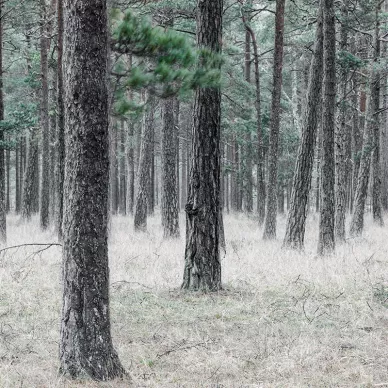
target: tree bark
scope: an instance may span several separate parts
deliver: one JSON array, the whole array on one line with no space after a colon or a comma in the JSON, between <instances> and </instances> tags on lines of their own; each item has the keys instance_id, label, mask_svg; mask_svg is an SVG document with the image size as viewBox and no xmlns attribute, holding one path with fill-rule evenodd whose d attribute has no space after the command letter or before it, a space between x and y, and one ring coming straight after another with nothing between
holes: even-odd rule
<instances>
[{"instance_id":1,"label":"tree bark","mask_svg":"<svg viewBox=\"0 0 388 388\"><path fill-rule=\"evenodd\" d=\"M347 160L346 151L347 129L346 124L347 112L348 76L348 71L345 65L341 70L340 96L339 113L339 124L336 128L335 133L335 163L336 167L335 182L335 236L337 242L344 242L346 235L345 230L347 179ZM348 0L345 0L342 5L341 15L342 21L340 32L340 50L344 52L348 50L348 5L349 7Z\"/></svg>"},{"instance_id":2,"label":"tree bark","mask_svg":"<svg viewBox=\"0 0 388 388\"><path fill-rule=\"evenodd\" d=\"M120 123L120 133L119 146L120 150L119 157L119 199L120 197L119 204L119 213L122 215L126 215L127 211L126 204L127 206L126 193L127 185L126 162L125 158L126 152L125 146L126 144L125 137L126 139L125 132L125 123L123 118Z\"/></svg>"},{"instance_id":3,"label":"tree bark","mask_svg":"<svg viewBox=\"0 0 388 388\"><path fill-rule=\"evenodd\" d=\"M57 57L57 78L58 82L57 97L57 109L58 113L57 120L57 148L56 153L57 155L56 174L57 189L56 198L57 203L56 208L57 212L56 217L56 228L59 240L62 241L63 231L62 223L63 219L63 197L64 185L65 163L65 151L64 106L63 64L63 35L64 29L63 0L58 0L57 7L58 33L57 44L58 48Z\"/></svg>"},{"instance_id":4,"label":"tree bark","mask_svg":"<svg viewBox=\"0 0 388 388\"><path fill-rule=\"evenodd\" d=\"M162 223L164 235L164 238L179 237L179 220L178 215L179 211L178 207L177 174L177 127L175 126L174 115L174 98L170 97L163 101L163 120L162 143L162 217Z\"/></svg>"},{"instance_id":5,"label":"tree bark","mask_svg":"<svg viewBox=\"0 0 388 388\"><path fill-rule=\"evenodd\" d=\"M322 137L323 141L321 167L321 194L318 254L323 255L328 254L333 252L335 248L334 221L335 209L335 159L334 155L335 149L334 145L335 135L335 116L336 94L336 42L334 0L322 0L323 12L324 57L323 102L322 131Z\"/></svg>"},{"instance_id":6,"label":"tree bark","mask_svg":"<svg viewBox=\"0 0 388 388\"><path fill-rule=\"evenodd\" d=\"M376 93L378 93L378 101L376 97L376 103L377 111L375 115L374 136L374 143L372 159L373 166L372 185L372 205L373 219L376 224L380 226L384 226L384 222L382 214L381 193L381 173L380 142L380 108L381 72L377 69L376 69L378 81ZM375 32L377 39L375 39L375 57L376 65L380 66L380 57L381 45L379 36L380 34L380 24L381 1L377 0L376 11L376 32Z\"/></svg>"},{"instance_id":7,"label":"tree bark","mask_svg":"<svg viewBox=\"0 0 388 388\"><path fill-rule=\"evenodd\" d=\"M40 0L41 23L40 30L41 77L42 88L41 91L40 122L42 142L42 159L40 197L40 226L42 230L48 229L49 221L50 184L49 179L50 157L49 119L48 110L48 55L49 43L47 35L49 31L47 27L47 19L48 13L46 7L46 0Z\"/></svg>"},{"instance_id":8,"label":"tree bark","mask_svg":"<svg viewBox=\"0 0 388 388\"><path fill-rule=\"evenodd\" d=\"M308 203L311 184L314 161L314 152L316 144L317 133L319 114L320 111L319 106L322 100L321 92L322 88L323 52L323 19L321 10L319 10L317 25L315 49L310 68L310 72L306 104L303 123L301 143L298 152L290 202L290 208L288 214L285 237L282 246L300 250L304 248L304 242L305 228L308 209Z\"/></svg>"},{"instance_id":9,"label":"tree bark","mask_svg":"<svg viewBox=\"0 0 388 388\"><path fill-rule=\"evenodd\" d=\"M378 13L376 10L376 26L375 30L373 55L374 59L370 77L370 101L369 101L366 127L364 133L364 137L359 169L353 214L350 227L350 234L353 238L362 234L364 226L364 217L365 207L368 191L371 161L375 143L375 133L379 124L378 116L380 95L380 78L379 73L376 67L379 59L379 45Z\"/></svg>"},{"instance_id":10,"label":"tree bark","mask_svg":"<svg viewBox=\"0 0 388 388\"><path fill-rule=\"evenodd\" d=\"M6 243L7 237L6 207L5 192L5 169L4 150L4 146L1 146L0 149L0 242ZM0 5L0 120L4 120L4 108L3 85L4 85L3 78L4 73L3 68L3 6L3 2ZM0 142L4 143L5 138L4 129L0 130Z\"/></svg>"},{"instance_id":11,"label":"tree bark","mask_svg":"<svg viewBox=\"0 0 388 388\"><path fill-rule=\"evenodd\" d=\"M65 52L64 74L65 78L65 110L66 156L63 235L63 279L64 283L60 351L61 373L71 378L82 378L87 377L97 380L108 380L123 376L125 372L113 347L110 329L109 298L108 233L109 152L107 69L107 44L108 38L106 0L96 0L92 2L78 2L74 0L65 0L64 44Z\"/></svg>"},{"instance_id":12,"label":"tree bark","mask_svg":"<svg viewBox=\"0 0 388 388\"><path fill-rule=\"evenodd\" d=\"M266 211L263 239L276 239L277 203L277 187L278 165L278 151L280 120L280 105L282 85L283 56L284 26L284 18L285 0L276 0L275 30L275 47L273 73L273 88L272 97L271 116L270 139L269 156L268 177Z\"/></svg>"},{"instance_id":13,"label":"tree bark","mask_svg":"<svg viewBox=\"0 0 388 388\"><path fill-rule=\"evenodd\" d=\"M221 118L221 92L219 88L201 88L196 90L195 99L193 135L193 142L188 199L186 207L186 242L184 275L182 289L197 291L217 291L222 288L221 281L220 236L222 218L220 200L220 140ZM198 47L205 47L216 53L221 53L223 0L197 0L197 41Z\"/></svg>"},{"instance_id":14,"label":"tree bark","mask_svg":"<svg viewBox=\"0 0 388 388\"><path fill-rule=\"evenodd\" d=\"M155 97L150 94L149 97L149 104L143 126L138 172L138 187L136 199L136 207L134 219L134 224L135 230L145 231L147 228L147 220L149 193L148 193L150 186L149 179L150 181L150 170L152 159L151 150L152 152L153 130L155 123L154 115L155 107Z\"/></svg>"}]
</instances>

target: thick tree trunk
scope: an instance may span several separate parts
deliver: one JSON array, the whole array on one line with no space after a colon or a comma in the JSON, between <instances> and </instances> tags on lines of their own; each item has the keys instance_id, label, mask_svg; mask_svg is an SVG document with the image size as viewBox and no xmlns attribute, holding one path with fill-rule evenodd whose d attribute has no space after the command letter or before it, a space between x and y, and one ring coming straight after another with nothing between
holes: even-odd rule
<instances>
[{"instance_id":1,"label":"thick tree trunk","mask_svg":"<svg viewBox=\"0 0 388 388\"><path fill-rule=\"evenodd\" d=\"M348 91L348 69L344 66L341 70L340 96L339 115L339 124L336 128L335 135L335 163L336 167L335 182L335 236L337 242L344 242L346 234L345 231L346 204L347 182L347 158L346 151L347 129L346 125L347 113L347 100L346 102ZM340 36L340 50L344 52L348 50L348 29L347 25L348 21L348 0L345 0L342 5L341 15L343 23L341 25Z\"/></svg>"},{"instance_id":2,"label":"thick tree trunk","mask_svg":"<svg viewBox=\"0 0 388 388\"><path fill-rule=\"evenodd\" d=\"M92 2L76 2L72 0L65 0L65 21L64 25L65 53L64 73L65 79L65 97L66 167L64 203L63 242L63 279L64 283L60 351L61 373L72 378L88 377L97 380L108 380L123 376L124 370L113 347L110 329L109 302L109 278L107 232L108 215L109 166L108 100L107 83L107 13L105 0L96 0Z\"/></svg>"},{"instance_id":3,"label":"thick tree trunk","mask_svg":"<svg viewBox=\"0 0 388 388\"><path fill-rule=\"evenodd\" d=\"M220 140L221 118L221 92L219 88L205 88L196 90L194 113L193 142L188 199L186 207L186 236L185 267L182 288L187 290L216 291L221 289L220 237L222 217L220 201ZM215 0L209 1L197 0L197 42L199 47L205 47L217 53L221 52L223 0Z\"/></svg>"},{"instance_id":4,"label":"thick tree trunk","mask_svg":"<svg viewBox=\"0 0 388 388\"><path fill-rule=\"evenodd\" d=\"M275 32L275 48L273 74L273 88L272 97L271 116L270 139L268 177L266 211L263 239L276 239L277 202L277 197L276 193L277 189L278 165L278 151L280 120L280 105L282 85L283 56L284 24L284 18L285 0L276 0Z\"/></svg>"},{"instance_id":5,"label":"thick tree trunk","mask_svg":"<svg viewBox=\"0 0 388 388\"><path fill-rule=\"evenodd\" d=\"M368 107L367 121L364 133L364 137L359 169L353 214L350 227L350 235L353 237L360 236L362 233L364 225L364 217L365 207L368 191L370 172L371 162L374 146L376 128L379 124L378 116L380 95L380 78L379 73L376 67L379 59L379 41L378 14L376 11L376 23L373 54L374 60L374 65L371 70L370 91L370 99Z\"/></svg>"},{"instance_id":6,"label":"thick tree trunk","mask_svg":"<svg viewBox=\"0 0 388 388\"><path fill-rule=\"evenodd\" d=\"M152 159L151 151L152 149L153 134L155 122L154 116L155 106L155 97L150 94L149 99L149 104L143 126L138 172L138 187L136 199L136 206L134 220L134 224L135 230L140 230L145 231L147 227L147 221L148 205L150 182L149 184L150 176L150 170Z\"/></svg>"},{"instance_id":7,"label":"thick tree trunk","mask_svg":"<svg viewBox=\"0 0 388 388\"><path fill-rule=\"evenodd\" d=\"M49 172L50 165L49 126L48 103L48 55L49 41L47 35L48 31L47 24L47 19L46 0L40 0L41 23L40 30L41 76L42 89L41 90L40 123L42 143L42 159L40 197L40 226L43 230L47 229L49 222L50 191Z\"/></svg>"},{"instance_id":8,"label":"thick tree trunk","mask_svg":"<svg viewBox=\"0 0 388 388\"><path fill-rule=\"evenodd\" d=\"M187 198L187 158L188 160L187 145L188 140L187 138L188 126L185 125L185 129L182 138L182 143L181 141L182 147L182 165L181 186L181 206L184 208L186 204Z\"/></svg>"},{"instance_id":9,"label":"thick tree trunk","mask_svg":"<svg viewBox=\"0 0 388 388\"><path fill-rule=\"evenodd\" d=\"M58 0L57 6L58 32L58 40L57 44L58 48L57 69L57 78L58 82L57 97L57 112L58 110L57 119L57 148L56 152L57 156L56 173L57 190L56 197L57 204L56 207L57 214L56 215L56 228L59 240L62 240L63 202L64 181L65 167L65 150L64 117L64 96L63 73L63 33L64 29L63 10L63 0Z\"/></svg>"},{"instance_id":10,"label":"thick tree trunk","mask_svg":"<svg viewBox=\"0 0 388 388\"><path fill-rule=\"evenodd\" d=\"M293 181L290 203L290 208L288 214L285 237L283 242L283 246L295 249L304 249L304 242L305 228L308 209L308 203L311 184L314 161L314 152L316 143L318 123L320 109L319 106L322 100L321 96L322 84L323 56L323 18L320 10L317 24L316 39L314 54L311 64L305 112L304 117L301 142L298 153Z\"/></svg>"},{"instance_id":11,"label":"thick tree trunk","mask_svg":"<svg viewBox=\"0 0 388 388\"><path fill-rule=\"evenodd\" d=\"M335 211L335 159L334 155L335 149L334 145L335 135L335 115L336 93L336 46L334 0L322 0L324 24L323 22L324 42L324 66L323 93L322 137L323 141L321 167L321 193L319 235L318 248L318 254L323 255L328 254L333 252L335 248L334 221Z\"/></svg>"},{"instance_id":12,"label":"thick tree trunk","mask_svg":"<svg viewBox=\"0 0 388 388\"><path fill-rule=\"evenodd\" d=\"M175 126L174 115L174 97L163 100L163 120L162 143L162 214L162 223L164 235L165 238L175 237L179 237L179 220L178 215L179 211L178 207L177 174L177 127Z\"/></svg>"}]
</instances>

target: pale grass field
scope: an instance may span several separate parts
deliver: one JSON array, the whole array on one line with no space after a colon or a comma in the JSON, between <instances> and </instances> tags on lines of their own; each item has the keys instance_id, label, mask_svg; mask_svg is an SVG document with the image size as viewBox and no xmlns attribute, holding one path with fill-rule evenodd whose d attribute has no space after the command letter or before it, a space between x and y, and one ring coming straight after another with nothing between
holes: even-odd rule
<instances>
[{"instance_id":1,"label":"pale grass field","mask_svg":"<svg viewBox=\"0 0 388 388\"><path fill-rule=\"evenodd\" d=\"M388 387L388 228L375 228L368 217L364 238L338 247L336 255L322 259L316 256L317 217L310 217L307 230L305 254L281 250L281 238L274 242L263 242L256 222L243 216L225 216L227 252L223 259L223 279L225 290L218 294L190 294L179 291L183 270L184 239L163 242L159 214L149 220L149 234L134 234L131 218L118 217L113 219L110 242L112 328L115 346L132 380L102 384L86 382L64 382L58 375L58 349L61 297L61 254L58 246L36 255L31 255L37 248L24 248L0 254L0 387L7 387L266 387ZM9 220L9 235L8 246L36 242L56 242L54 231L41 233L36 219L29 225L19 224L17 217L11 216ZM283 238L285 219L280 217L278 235Z\"/></svg>"}]
</instances>

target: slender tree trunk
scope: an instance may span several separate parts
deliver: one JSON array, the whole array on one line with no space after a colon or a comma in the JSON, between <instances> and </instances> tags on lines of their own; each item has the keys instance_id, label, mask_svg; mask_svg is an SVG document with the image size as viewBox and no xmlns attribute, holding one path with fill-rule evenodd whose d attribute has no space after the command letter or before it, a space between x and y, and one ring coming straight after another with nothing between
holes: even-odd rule
<instances>
[{"instance_id":1,"label":"slender tree trunk","mask_svg":"<svg viewBox=\"0 0 388 388\"><path fill-rule=\"evenodd\" d=\"M316 39L314 54L311 64L306 105L303 124L301 142L298 153L293 181L290 208L288 214L285 237L283 242L283 246L295 249L303 249L306 222L308 207L309 194L311 186L312 174L314 162L314 151L316 143L319 113L320 111L319 106L322 100L321 96L322 84L323 56L323 19L321 10L319 10L319 15L317 24Z\"/></svg>"},{"instance_id":2,"label":"slender tree trunk","mask_svg":"<svg viewBox=\"0 0 388 388\"><path fill-rule=\"evenodd\" d=\"M280 120L280 106L282 83L283 57L284 23L284 18L285 0L276 0L275 32L275 48L273 74L273 91L272 96L271 119L270 138L269 159L268 182L265 223L263 235L264 239L272 239L276 238L277 197L276 199L278 168L278 151Z\"/></svg>"},{"instance_id":3,"label":"slender tree trunk","mask_svg":"<svg viewBox=\"0 0 388 388\"><path fill-rule=\"evenodd\" d=\"M336 93L336 46L334 0L322 0L324 20L323 26L324 36L324 60L323 101L322 137L323 141L321 167L321 195L320 214L318 254L323 255L333 252L335 248L334 223L335 207L335 164L334 155L335 149L334 145L335 135L335 115Z\"/></svg>"},{"instance_id":4,"label":"slender tree trunk","mask_svg":"<svg viewBox=\"0 0 388 388\"><path fill-rule=\"evenodd\" d=\"M59 240L62 240L63 232L63 228L62 224L63 218L63 199L64 185L65 163L65 150L64 117L64 96L63 73L63 33L64 29L63 10L63 0L58 0L57 7L58 32L57 45L58 46L57 71L58 86L57 93L57 148L56 152L57 156L56 173L57 190L56 197L57 204L56 207L57 212L56 217L56 229L58 234Z\"/></svg>"},{"instance_id":5,"label":"slender tree trunk","mask_svg":"<svg viewBox=\"0 0 388 388\"><path fill-rule=\"evenodd\" d=\"M81 3L70 0L65 0L65 21L64 25L65 53L64 73L65 77L65 99L66 163L63 241L63 279L64 283L60 351L61 373L71 378L89 377L95 380L108 380L123 376L125 372L113 347L110 329L109 300L108 229L109 155L107 68L107 47L108 35L106 1L102 0Z\"/></svg>"},{"instance_id":6,"label":"slender tree trunk","mask_svg":"<svg viewBox=\"0 0 388 388\"><path fill-rule=\"evenodd\" d=\"M47 17L46 0L40 0L41 23L40 32L41 76L41 81L42 85L41 94L40 121L42 144L42 160L40 194L40 226L43 230L47 229L49 222L49 203L50 199L49 184L50 186L49 177L50 156L49 147L49 126L48 103L48 44L49 42L47 36L48 31L47 26Z\"/></svg>"},{"instance_id":7,"label":"slender tree trunk","mask_svg":"<svg viewBox=\"0 0 388 388\"><path fill-rule=\"evenodd\" d=\"M181 143L182 145L182 166L181 187L181 202L183 209L186 204L187 198L187 161L188 157L187 150L187 141L188 143L187 136L188 128L185 128Z\"/></svg>"},{"instance_id":8,"label":"slender tree trunk","mask_svg":"<svg viewBox=\"0 0 388 388\"><path fill-rule=\"evenodd\" d=\"M33 128L30 134L29 139L29 144L27 156L27 163L24 178L23 190L22 213L22 217L27 221L31 219L32 214L36 212L36 180L40 177L36 177L37 172L38 172L36 167L38 163L39 152L38 143L38 128Z\"/></svg>"},{"instance_id":9,"label":"slender tree trunk","mask_svg":"<svg viewBox=\"0 0 388 388\"><path fill-rule=\"evenodd\" d=\"M7 179L6 194L6 213L8 214L10 211L10 161L10 150L9 145L6 150L6 175ZM7 139L9 143L10 139L8 135L7 138Z\"/></svg>"},{"instance_id":10,"label":"slender tree trunk","mask_svg":"<svg viewBox=\"0 0 388 388\"><path fill-rule=\"evenodd\" d=\"M125 156L126 154L126 149L125 145L126 145L125 123L122 118L121 123L120 132L120 153L119 157L120 163L120 202L119 200L120 206L119 211L121 215L126 215L127 211L126 205L127 205L126 195L127 187L126 160Z\"/></svg>"},{"instance_id":11,"label":"slender tree trunk","mask_svg":"<svg viewBox=\"0 0 388 388\"><path fill-rule=\"evenodd\" d=\"M151 132L150 150L149 150L151 155L151 159L149 167L149 178L148 182L149 182L147 205L147 211L150 216L154 215L155 209L155 165L156 161L155 154L155 127L154 125L150 128Z\"/></svg>"},{"instance_id":12,"label":"slender tree trunk","mask_svg":"<svg viewBox=\"0 0 388 388\"><path fill-rule=\"evenodd\" d=\"M20 191L20 168L21 160L20 162L21 157L20 152L21 147L20 140L18 140L15 151L15 210L16 214L20 214L20 204L21 200Z\"/></svg>"},{"instance_id":13,"label":"slender tree trunk","mask_svg":"<svg viewBox=\"0 0 388 388\"><path fill-rule=\"evenodd\" d=\"M117 123L115 119L111 118L110 121L110 191L111 213L116 216L118 209L118 159L117 152L118 134Z\"/></svg>"},{"instance_id":14,"label":"slender tree trunk","mask_svg":"<svg viewBox=\"0 0 388 388\"><path fill-rule=\"evenodd\" d=\"M5 188L5 171L4 150L4 146L1 146L0 149L0 242L5 244L7 239L7 232L6 211ZM3 79L4 72L3 71L3 6L3 2L0 5L0 120L4 120L4 114ZM4 143L5 138L4 129L0 129L0 143Z\"/></svg>"},{"instance_id":15,"label":"slender tree trunk","mask_svg":"<svg viewBox=\"0 0 388 388\"><path fill-rule=\"evenodd\" d=\"M245 165L243 169L244 175L244 195L245 211L248 213L252 213L253 209L253 193L252 170L252 137L249 128L245 134L245 151ZM246 34L245 43L245 79L247 83L251 83L251 35L247 29Z\"/></svg>"},{"instance_id":16,"label":"slender tree trunk","mask_svg":"<svg viewBox=\"0 0 388 388\"><path fill-rule=\"evenodd\" d=\"M57 132L56 134L57 126L57 114L53 112L57 112L57 71L53 68L50 73L51 73L52 85L50 92L51 113L49 122L50 124L50 131L49 129L50 137L50 146L49 181L49 187L50 209L50 219L55 221L56 213L57 200L56 196L57 194L57 185L56 172L55 174L57 156L56 154Z\"/></svg>"},{"instance_id":17,"label":"slender tree trunk","mask_svg":"<svg viewBox=\"0 0 388 388\"><path fill-rule=\"evenodd\" d=\"M222 240L222 215L220 203L220 141L221 119L221 92L219 88L201 88L196 90L194 113L193 142L188 199L186 207L186 242L184 275L182 288L187 290L216 291L221 289L220 236ZM217 53L221 53L223 0L204 1L198 0L197 5L197 39L198 47L205 47Z\"/></svg>"},{"instance_id":18,"label":"slender tree trunk","mask_svg":"<svg viewBox=\"0 0 388 388\"><path fill-rule=\"evenodd\" d=\"M259 59L258 46L256 36L252 28L245 22L245 26L250 34L252 41L254 56L255 82L255 91L256 97L255 104L256 114L258 147L257 150L257 205L258 221L260 226L263 225L265 217L266 190L265 179L265 155L263 138L264 136L262 127L261 106L260 74L259 65Z\"/></svg>"},{"instance_id":19,"label":"slender tree trunk","mask_svg":"<svg viewBox=\"0 0 388 388\"><path fill-rule=\"evenodd\" d=\"M147 209L148 205L150 182L149 184L150 176L150 169L152 161L152 157L151 153L152 149L153 134L153 130L155 123L154 115L155 107L155 97L150 94L149 99L149 105L144 122L143 127L138 172L138 187L136 201L136 207L134 221L135 230L140 230L145 231L147 227Z\"/></svg>"},{"instance_id":20,"label":"slender tree trunk","mask_svg":"<svg viewBox=\"0 0 388 388\"><path fill-rule=\"evenodd\" d=\"M174 115L174 98L172 97L164 100L163 105L163 120L162 143L162 217L162 224L165 238L175 237L179 237L179 220L178 216L179 210L178 206L177 173L177 127L175 126Z\"/></svg>"},{"instance_id":21,"label":"slender tree trunk","mask_svg":"<svg viewBox=\"0 0 388 388\"><path fill-rule=\"evenodd\" d=\"M362 233L364 225L364 217L365 207L368 191L369 181L371 162L374 146L376 128L379 124L378 116L380 93L380 78L379 73L376 67L379 59L379 37L378 12L376 9L376 24L374 40L374 47L373 51L374 63L371 70L370 91L370 99L368 107L367 121L365 130L359 170L357 184L354 207L354 211L350 227L350 235L353 237L360 236Z\"/></svg>"},{"instance_id":22,"label":"slender tree trunk","mask_svg":"<svg viewBox=\"0 0 388 388\"><path fill-rule=\"evenodd\" d=\"M380 226L384 225L381 202L381 173L380 142L380 95L381 85L380 81L381 73L378 69L376 69L378 81L376 95L378 92L378 101L376 97L376 103L377 111L375 115L374 136L374 143L372 159L373 166L372 185L372 209L374 222ZM376 34L377 38L375 41L375 59L378 67L380 63L380 47L381 45L379 36L380 34L380 23L381 1L377 0L376 11Z\"/></svg>"}]
</instances>

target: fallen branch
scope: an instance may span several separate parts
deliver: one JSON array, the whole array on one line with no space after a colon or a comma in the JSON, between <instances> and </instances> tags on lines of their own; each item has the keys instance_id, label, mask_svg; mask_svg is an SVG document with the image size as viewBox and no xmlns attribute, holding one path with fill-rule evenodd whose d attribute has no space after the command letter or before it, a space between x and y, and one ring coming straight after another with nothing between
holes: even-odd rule
<instances>
[{"instance_id":1,"label":"fallen branch","mask_svg":"<svg viewBox=\"0 0 388 388\"><path fill-rule=\"evenodd\" d=\"M56 243L50 243L46 244L40 243L33 243L29 244L22 244L8 247L1 249L0 248L0 253L4 252L8 250L15 249L28 246L43 246L46 247L42 249L37 253L39 253L53 246L62 246L62 244Z\"/></svg>"}]
</instances>

